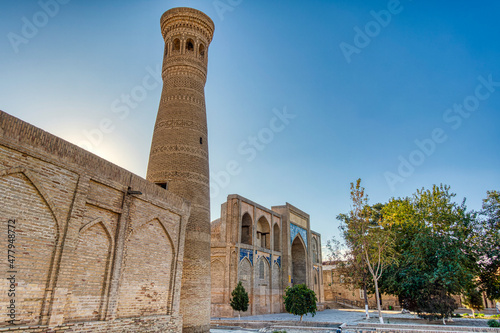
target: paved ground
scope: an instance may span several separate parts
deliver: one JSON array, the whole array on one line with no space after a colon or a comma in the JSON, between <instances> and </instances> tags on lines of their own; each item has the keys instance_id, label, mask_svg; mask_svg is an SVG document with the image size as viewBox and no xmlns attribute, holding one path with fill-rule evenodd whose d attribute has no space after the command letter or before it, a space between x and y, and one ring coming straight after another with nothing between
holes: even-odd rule
<instances>
[{"instance_id":1,"label":"paved ground","mask_svg":"<svg viewBox=\"0 0 500 333\"><path fill-rule=\"evenodd\" d=\"M365 314L364 310L350 309L328 309L320 312L317 312L315 316L308 315L303 317L303 321L321 322L344 323L354 323L365 320ZM297 321L301 318L284 312L279 314L273 314L241 317L241 321ZM232 330L216 329L211 329L211 333L235 333L254 332L259 330L251 329ZM385 312L391 313L391 316L410 316L393 311L383 311ZM211 318L215 320L235 320L239 319L236 317L234 318ZM370 311L370 316L378 316L376 311Z\"/></svg>"},{"instance_id":2,"label":"paved ground","mask_svg":"<svg viewBox=\"0 0 500 333\"><path fill-rule=\"evenodd\" d=\"M366 323L364 310L354 309L329 309L317 313L314 317L308 315L303 317L303 321L327 323L345 323L349 325L355 325L360 322ZM403 314L398 311L383 311L383 315L386 323L397 324L408 324L407 320L413 325L425 325L430 323L422 319L415 322L416 316L412 314ZM273 314L241 317L241 322L250 321L298 321L300 317L285 313ZM486 320L472 320L464 318L456 318L453 323L448 323L449 325L468 326L486 326ZM211 333L233 333L256 332L256 329L243 329L235 330L211 329ZM378 311L370 311L370 318L369 322L378 323ZM214 320L236 320L239 318L211 318Z\"/></svg>"},{"instance_id":3,"label":"paved ground","mask_svg":"<svg viewBox=\"0 0 500 333\"><path fill-rule=\"evenodd\" d=\"M303 321L326 322L354 323L365 319L365 314L364 310L352 309L329 309L319 312L317 312L315 316L308 315L303 317ZM273 314L241 317L241 320L256 321L288 321L299 320L300 316L296 316L286 313L282 313L278 314ZM383 315L387 314L391 317L404 318L413 318L413 315L405 314L395 311L383 311ZM378 317L377 311L370 311L370 317ZM233 318L219 318L222 320L234 320L238 317ZM218 318L211 318L214 319L220 319Z\"/></svg>"}]
</instances>

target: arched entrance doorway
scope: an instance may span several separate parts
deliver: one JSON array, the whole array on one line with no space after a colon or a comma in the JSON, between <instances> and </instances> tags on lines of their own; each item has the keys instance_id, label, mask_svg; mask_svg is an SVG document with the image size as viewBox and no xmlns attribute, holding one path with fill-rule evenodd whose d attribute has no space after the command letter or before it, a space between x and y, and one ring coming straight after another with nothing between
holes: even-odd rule
<instances>
[{"instance_id":1,"label":"arched entrance doorway","mask_svg":"<svg viewBox=\"0 0 500 333\"><path fill-rule=\"evenodd\" d=\"M293 285L302 284L306 284L306 252L305 245L300 235L297 235L292 244L291 252L292 258L292 273Z\"/></svg>"}]
</instances>

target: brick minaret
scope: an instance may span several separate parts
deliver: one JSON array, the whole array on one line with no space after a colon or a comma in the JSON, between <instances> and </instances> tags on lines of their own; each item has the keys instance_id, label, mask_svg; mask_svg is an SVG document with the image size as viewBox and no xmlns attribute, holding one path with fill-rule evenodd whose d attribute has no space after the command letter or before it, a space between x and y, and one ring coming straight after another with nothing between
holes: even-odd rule
<instances>
[{"instance_id":1,"label":"brick minaret","mask_svg":"<svg viewBox=\"0 0 500 333\"><path fill-rule=\"evenodd\" d=\"M183 316L183 332L208 332L210 323L210 227L209 168L206 112L204 91L207 75L207 64L208 48L213 36L214 24L208 16L197 10L189 8L173 8L164 13L161 18L161 29L165 44L162 74L163 88L153 136L147 174L147 179L190 201L191 205L191 212L186 231L183 271L181 291L181 312Z\"/></svg>"}]
</instances>

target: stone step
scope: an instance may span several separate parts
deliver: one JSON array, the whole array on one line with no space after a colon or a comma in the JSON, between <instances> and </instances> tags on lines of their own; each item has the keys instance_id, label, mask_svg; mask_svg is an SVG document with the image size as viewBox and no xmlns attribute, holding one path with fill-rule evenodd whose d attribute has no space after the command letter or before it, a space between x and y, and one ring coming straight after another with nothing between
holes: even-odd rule
<instances>
[{"instance_id":1,"label":"stone step","mask_svg":"<svg viewBox=\"0 0 500 333\"><path fill-rule=\"evenodd\" d=\"M390 333L411 333L434 332L458 333L469 332L500 332L500 328L481 327L469 326L456 326L448 325L450 326L438 325L415 325L393 324L358 323L357 325L348 325L341 331L344 333L348 332L357 333L373 332Z\"/></svg>"}]
</instances>

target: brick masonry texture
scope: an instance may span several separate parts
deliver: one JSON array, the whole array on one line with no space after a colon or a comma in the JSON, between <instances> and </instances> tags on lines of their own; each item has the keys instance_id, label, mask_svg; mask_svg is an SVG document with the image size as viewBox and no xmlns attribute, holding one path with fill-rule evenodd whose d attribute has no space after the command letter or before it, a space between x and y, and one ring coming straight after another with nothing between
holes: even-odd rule
<instances>
[{"instance_id":1,"label":"brick masonry texture","mask_svg":"<svg viewBox=\"0 0 500 333\"><path fill-rule=\"evenodd\" d=\"M244 316L284 312L283 297L285 287L302 282L315 291L319 302L324 302L323 279L321 257L321 235L311 230L309 215L289 204L273 207L269 209L238 195L229 195L226 202L221 205L221 217L212 222L211 239L211 317L232 317L238 314L232 310L229 304L232 291L240 280L249 295L250 305ZM290 234L293 226L300 227L302 234ZM290 216L296 224L292 224Z\"/></svg>"},{"instance_id":2,"label":"brick masonry texture","mask_svg":"<svg viewBox=\"0 0 500 333\"><path fill-rule=\"evenodd\" d=\"M7 261L8 219L16 219L15 257L16 283L16 326L11 325L5 311L9 303L7 278L8 265L1 264L0 303L1 313L0 330L27 332L180 332L183 319L179 312L185 231L191 208L189 202L170 192L55 136L0 111L0 248ZM143 194L128 194L129 189Z\"/></svg>"},{"instance_id":3,"label":"brick masonry texture","mask_svg":"<svg viewBox=\"0 0 500 333\"><path fill-rule=\"evenodd\" d=\"M210 233L209 163L208 158L207 122L204 91L207 75L208 48L213 36L214 25L211 19L200 11L189 8L173 8L162 15L161 22L161 30L165 43L165 47L162 72L163 88L153 136L147 174L147 180L156 183L167 184L168 190L191 202L191 213L186 228L181 296L181 313L183 317L183 332L208 332L210 327L210 273Z\"/></svg>"}]
</instances>

